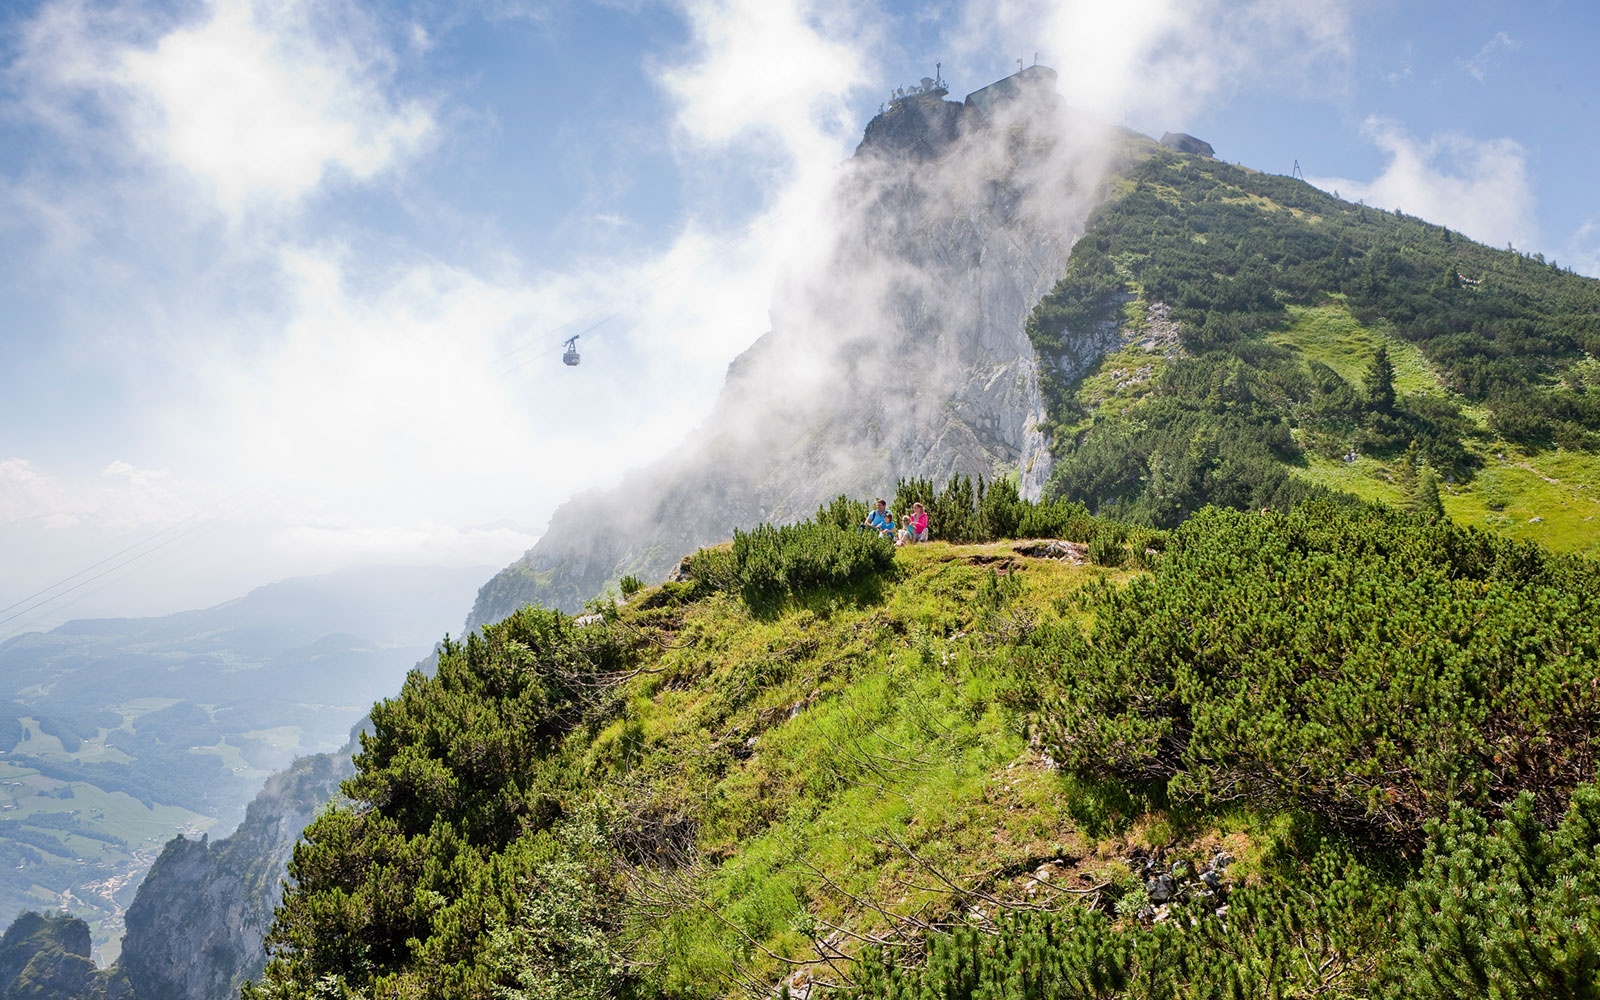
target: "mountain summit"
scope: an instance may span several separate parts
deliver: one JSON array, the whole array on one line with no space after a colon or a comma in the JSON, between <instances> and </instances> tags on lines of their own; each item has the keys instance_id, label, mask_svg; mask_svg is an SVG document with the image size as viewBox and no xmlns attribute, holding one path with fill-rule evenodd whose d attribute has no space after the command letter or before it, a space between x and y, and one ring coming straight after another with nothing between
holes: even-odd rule
<instances>
[{"instance_id":1,"label":"mountain summit","mask_svg":"<svg viewBox=\"0 0 1600 1000\"><path fill-rule=\"evenodd\" d=\"M794 519L841 492L863 495L890 489L889 473L943 480L955 474L990 477L1019 469L1022 495L1037 497L1050 470L1039 359L1024 330L1029 315L1066 269L1069 252L1103 193L1099 187L1110 163L1148 141L1070 112L1054 92L1054 72L1035 65L957 101L944 100L942 80L895 99L870 122L819 218L830 221L779 279L771 311L772 329L732 363L710 419L676 451L626 477L618 489L580 495L557 511L539 544L484 586L468 621L469 630L531 602L572 611L625 573L659 580L687 553L761 521ZM1071 352L1047 362L1078 376L1117 339L1114 327L1075 332Z\"/></svg>"}]
</instances>

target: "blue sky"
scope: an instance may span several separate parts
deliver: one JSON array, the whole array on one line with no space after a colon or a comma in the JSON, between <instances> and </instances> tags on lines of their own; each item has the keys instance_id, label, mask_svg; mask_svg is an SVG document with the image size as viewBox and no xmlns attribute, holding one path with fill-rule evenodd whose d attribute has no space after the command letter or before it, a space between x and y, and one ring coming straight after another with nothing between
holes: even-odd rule
<instances>
[{"instance_id":1,"label":"blue sky","mask_svg":"<svg viewBox=\"0 0 1600 1000\"><path fill-rule=\"evenodd\" d=\"M942 67L956 99L1037 57L1058 69L1064 99L1147 131L1184 130L1211 140L1221 158L1271 172L1302 171L1325 187L1600 274L1600 198L1592 170L1600 142L1599 8L1590 2L1201 0L894 2L883 0L480 0L14 0L0 7L0 553L0 608L98 563L57 600L0 612L0 633L90 614L151 613L218 602L271 579L355 563L504 564L535 540L554 505L660 453L706 416L728 361L762 333L775 273L827 223L811 210L888 91ZM553 351L581 329L585 364L563 369Z\"/></svg>"}]
</instances>

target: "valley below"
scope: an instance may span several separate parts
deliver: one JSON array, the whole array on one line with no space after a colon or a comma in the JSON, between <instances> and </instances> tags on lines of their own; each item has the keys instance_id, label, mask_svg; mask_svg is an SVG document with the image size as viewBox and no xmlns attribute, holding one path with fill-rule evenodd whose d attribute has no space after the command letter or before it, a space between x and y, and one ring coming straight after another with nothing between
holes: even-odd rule
<instances>
[{"instance_id":1,"label":"valley below","mask_svg":"<svg viewBox=\"0 0 1600 1000\"><path fill-rule=\"evenodd\" d=\"M421 570L361 572L275 584L217 608L152 619L76 621L48 632L17 635L0 644L0 781L0 921L26 910L62 910L89 921L96 958L108 965L118 954L124 916L142 877L170 839L224 836L236 826L265 780L299 757L343 748L372 702L388 691L452 629L483 571Z\"/></svg>"}]
</instances>

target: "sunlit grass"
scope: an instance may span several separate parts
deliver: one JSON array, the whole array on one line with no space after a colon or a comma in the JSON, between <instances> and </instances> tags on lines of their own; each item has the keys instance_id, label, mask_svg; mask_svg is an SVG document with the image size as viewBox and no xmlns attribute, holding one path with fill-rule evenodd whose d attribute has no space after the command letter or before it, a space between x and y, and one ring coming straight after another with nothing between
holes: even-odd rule
<instances>
[{"instance_id":1,"label":"sunlit grass","mask_svg":"<svg viewBox=\"0 0 1600 1000\"><path fill-rule=\"evenodd\" d=\"M1556 550L1600 555L1600 455L1557 450L1527 454L1488 433L1488 410L1456 398L1464 413L1480 430L1479 436L1465 442L1479 467L1460 482L1441 482L1441 499L1449 516L1459 523L1487 528L1520 539L1536 541ZM1321 306L1290 307L1288 328L1269 335L1270 340L1330 366L1358 390L1378 343L1384 343L1396 371L1395 384L1398 394L1450 395L1415 345L1358 322L1336 296ZM1293 474L1316 484L1369 499L1402 506L1408 500L1396 477L1398 457L1361 456L1352 464L1307 453Z\"/></svg>"},{"instance_id":2,"label":"sunlit grass","mask_svg":"<svg viewBox=\"0 0 1600 1000\"><path fill-rule=\"evenodd\" d=\"M594 736L575 741L579 770L649 794L633 811L696 818L696 862L689 875L706 907L635 929L667 963L663 986L675 996L716 996L736 991L728 970L740 969L769 983L793 970L777 959L816 960L813 942L838 925L867 936L889 930L889 913L941 917L962 906L940 876L984 882L1003 869L1095 853L1097 847L1072 818L1097 801L1030 751L1023 679L1010 657L1018 631L1076 615L1069 595L1092 580L1126 581L1135 573L1018 556L1013 542L962 546L936 542L898 550L894 577L872 600L851 591L815 595L759 617L732 596L716 595L688 606L654 672L630 682L620 715ZM981 594L992 572L1021 581L998 605Z\"/></svg>"},{"instance_id":3,"label":"sunlit grass","mask_svg":"<svg viewBox=\"0 0 1600 1000\"><path fill-rule=\"evenodd\" d=\"M1292 348L1307 359L1325 363L1351 385L1359 389L1379 344L1383 344L1395 369L1395 387L1397 394L1447 394L1440 379L1416 346L1389 333L1385 328L1362 325L1338 297L1331 297L1324 304L1313 306L1288 306L1288 326L1268 335L1269 342Z\"/></svg>"}]
</instances>

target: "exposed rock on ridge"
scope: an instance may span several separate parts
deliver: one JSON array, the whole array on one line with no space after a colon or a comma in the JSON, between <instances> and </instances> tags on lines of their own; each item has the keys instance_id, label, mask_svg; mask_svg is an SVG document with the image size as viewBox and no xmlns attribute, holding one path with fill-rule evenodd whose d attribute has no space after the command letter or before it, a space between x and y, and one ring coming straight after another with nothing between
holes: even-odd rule
<instances>
[{"instance_id":1,"label":"exposed rock on ridge","mask_svg":"<svg viewBox=\"0 0 1600 1000\"><path fill-rule=\"evenodd\" d=\"M0 938L0 997L4 1000L35 998L54 1000L83 1000L105 996L105 990L90 955L90 930L83 920L63 913L45 914L30 912L19 916Z\"/></svg>"},{"instance_id":2,"label":"exposed rock on ridge","mask_svg":"<svg viewBox=\"0 0 1600 1000\"><path fill-rule=\"evenodd\" d=\"M926 94L897 101L870 123L822 218L838 220L834 232L819 235L779 281L771 311L772 329L734 362L710 420L676 451L625 478L617 489L578 496L557 511L540 543L481 589L466 628L498 619L530 600L571 611L625 573L659 580L688 552L764 520L801 518L841 491L862 497L891 489L897 476L992 475L1020 469L1023 495L1038 496L1050 467L1039 366L1023 327L1034 306L1059 278L1094 201L1112 144L1104 126L1068 114L1051 90L1018 86L1010 99L963 105Z\"/></svg>"}]
</instances>

